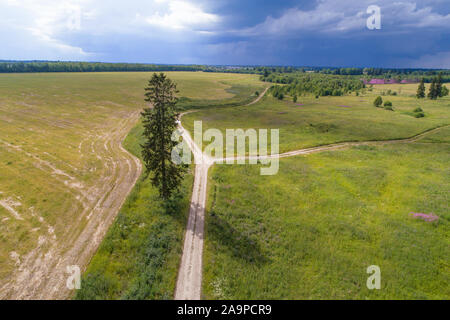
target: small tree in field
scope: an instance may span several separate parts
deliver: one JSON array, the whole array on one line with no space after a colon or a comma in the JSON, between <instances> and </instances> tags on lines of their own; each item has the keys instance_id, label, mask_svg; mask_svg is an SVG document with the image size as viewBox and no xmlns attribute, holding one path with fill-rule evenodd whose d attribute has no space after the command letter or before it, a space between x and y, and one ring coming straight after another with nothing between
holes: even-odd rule
<instances>
[{"instance_id":1,"label":"small tree in field","mask_svg":"<svg viewBox=\"0 0 450 320\"><path fill-rule=\"evenodd\" d=\"M428 97L429 99L433 100L437 99L438 96L437 91L436 82L436 78L434 78L432 82L429 90Z\"/></svg>"},{"instance_id":2,"label":"small tree in field","mask_svg":"<svg viewBox=\"0 0 450 320\"><path fill-rule=\"evenodd\" d=\"M382 96L378 96L375 100L374 102L374 106L377 107L381 107L382 103L383 105L383 101L381 97Z\"/></svg>"},{"instance_id":3,"label":"small tree in field","mask_svg":"<svg viewBox=\"0 0 450 320\"><path fill-rule=\"evenodd\" d=\"M436 81L436 97L442 97L442 86L443 88L442 79L442 73L439 73L439 74Z\"/></svg>"},{"instance_id":4,"label":"small tree in field","mask_svg":"<svg viewBox=\"0 0 450 320\"><path fill-rule=\"evenodd\" d=\"M175 95L177 91L175 83L162 73L158 74L154 73L145 90L146 101L150 103L154 108L145 108L141 114L143 118L144 132L145 142L142 146L142 155L147 171L153 173L152 184L159 189L160 196L165 200L169 199L173 192L179 188L184 173L186 169L186 165L176 165L171 160L172 149L179 143L171 139L173 133L177 127L177 120L179 115L175 109L177 99Z\"/></svg>"},{"instance_id":5,"label":"small tree in field","mask_svg":"<svg viewBox=\"0 0 450 320\"><path fill-rule=\"evenodd\" d=\"M444 97L449 95L449 90L444 84L442 87L441 93L441 97Z\"/></svg>"},{"instance_id":6,"label":"small tree in field","mask_svg":"<svg viewBox=\"0 0 450 320\"><path fill-rule=\"evenodd\" d=\"M417 91L417 95L416 95L418 99L426 98L425 97L425 87L424 80L423 77L420 83Z\"/></svg>"},{"instance_id":7,"label":"small tree in field","mask_svg":"<svg viewBox=\"0 0 450 320\"><path fill-rule=\"evenodd\" d=\"M297 95L294 95L293 98L293 102L296 103L298 99Z\"/></svg>"}]
</instances>

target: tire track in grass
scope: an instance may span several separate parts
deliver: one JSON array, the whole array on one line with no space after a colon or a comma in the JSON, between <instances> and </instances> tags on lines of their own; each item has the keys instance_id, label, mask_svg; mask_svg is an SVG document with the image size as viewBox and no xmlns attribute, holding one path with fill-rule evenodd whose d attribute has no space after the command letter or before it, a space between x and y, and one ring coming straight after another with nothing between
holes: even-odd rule
<instances>
[{"instance_id":1,"label":"tire track in grass","mask_svg":"<svg viewBox=\"0 0 450 320\"><path fill-rule=\"evenodd\" d=\"M122 145L123 140L138 120L140 112L136 111L126 116L115 129L104 137L109 150L104 149L105 140L91 145L102 159L110 158L114 166L104 166L108 168L90 189L79 199L87 205L82 214L78 216L72 228L65 233L66 242L52 242L49 250L44 254L39 246L22 258L22 262L18 270L8 282L0 290L0 299L63 299L69 297L71 293L66 287L66 282L68 275L66 271L67 266L77 265L84 270L120 209L126 198L134 186L142 171L142 166L139 160L125 150Z\"/></svg>"}]
</instances>

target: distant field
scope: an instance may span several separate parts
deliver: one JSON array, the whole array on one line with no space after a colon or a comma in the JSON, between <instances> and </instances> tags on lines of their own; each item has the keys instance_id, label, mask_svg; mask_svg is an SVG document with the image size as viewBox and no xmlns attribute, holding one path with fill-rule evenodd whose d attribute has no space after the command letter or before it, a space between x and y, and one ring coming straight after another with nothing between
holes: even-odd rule
<instances>
[{"instance_id":1,"label":"distant field","mask_svg":"<svg viewBox=\"0 0 450 320\"><path fill-rule=\"evenodd\" d=\"M152 73L57 73L35 74L0 74L0 190L0 297L42 297L43 291L53 295L53 291L41 286L54 284L42 281L55 265L58 258L64 253L73 264L89 260L93 251L82 249L85 245L95 247L101 240L110 222L128 191L122 188L133 184L133 174L138 174L137 167L139 162L120 147L120 143L139 118L139 112L144 106L143 95L145 86ZM201 104L215 99L227 101L246 101L254 89L261 86L256 76L174 72L167 75L178 83L180 97L189 97L186 107L192 103ZM88 228L96 236L76 249L83 252L83 259L70 252L74 244ZM20 281L16 282L15 278L20 275Z\"/></svg>"},{"instance_id":2,"label":"distant field","mask_svg":"<svg viewBox=\"0 0 450 320\"><path fill-rule=\"evenodd\" d=\"M373 87L374 91L373 92L377 94L382 94L380 93L384 92L386 93L389 89L393 92L395 92L399 95L414 96L416 96L417 91L418 87L419 84L387 84L385 85L374 85ZM426 90L427 94L430 86L429 82L425 84ZM448 86L449 88L449 84L445 84Z\"/></svg>"},{"instance_id":3,"label":"distant field","mask_svg":"<svg viewBox=\"0 0 450 320\"><path fill-rule=\"evenodd\" d=\"M220 129L225 135L225 129L247 128L262 129L280 129L280 152L282 152L337 142L350 141L381 140L410 137L426 130L450 123L450 97L436 101L431 101L427 99L419 100L404 95L383 97L383 101L392 101L395 112L373 107L373 101L377 94L369 92L362 96L322 97L318 100L310 96L300 97L297 103L288 100L280 101L269 96L263 99L260 103L247 107L211 109L185 115L182 120L185 128L192 132L194 121L203 120L203 130L214 128ZM413 110L420 106L425 112L426 117L418 119L414 117ZM404 87L410 88L411 84Z\"/></svg>"},{"instance_id":4,"label":"distant field","mask_svg":"<svg viewBox=\"0 0 450 320\"><path fill-rule=\"evenodd\" d=\"M173 72L167 73L170 78L177 82L180 95L191 99L202 100L225 100L234 98L240 91L232 89L239 87L246 87L257 89L262 86L263 83L259 83L257 75L239 74L202 73L198 72ZM255 91L250 91L248 95L252 95Z\"/></svg>"},{"instance_id":5,"label":"distant field","mask_svg":"<svg viewBox=\"0 0 450 320\"><path fill-rule=\"evenodd\" d=\"M348 150L329 152L281 160L279 174L274 176L259 176L259 166L240 166L216 165L211 172L205 236L203 297L207 299L450 299L449 272L450 251L448 245L450 240L449 187L450 175L449 168L450 150L448 144L421 143L401 144L373 147L355 147ZM381 290L368 291L366 268L371 265L378 265L381 269ZM432 214L439 216L438 222L429 222L411 217L410 212ZM448 131L442 132L448 142Z\"/></svg>"}]
</instances>

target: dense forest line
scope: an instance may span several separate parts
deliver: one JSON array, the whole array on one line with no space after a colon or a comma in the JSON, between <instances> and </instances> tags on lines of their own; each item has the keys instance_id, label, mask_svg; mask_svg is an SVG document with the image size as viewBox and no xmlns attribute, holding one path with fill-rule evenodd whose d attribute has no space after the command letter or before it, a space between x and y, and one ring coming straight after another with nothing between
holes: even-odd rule
<instances>
[{"instance_id":1,"label":"dense forest line","mask_svg":"<svg viewBox=\"0 0 450 320\"><path fill-rule=\"evenodd\" d=\"M0 60L0 73L54 72L100 72L153 71L157 72L162 71L197 71L231 73L238 73L259 74L263 76L266 81L278 83L291 83L288 76L293 75L295 79L298 74L320 73L321 74L343 76L353 76L370 80L372 78L395 79L399 80L412 79L420 79L424 78L426 82L431 82L434 77L441 73L443 82L450 82L450 70L422 69L393 69L371 68L346 68L312 67L276 66L231 66L181 65L169 65L126 63L77 62L51 61L11 61Z\"/></svg>"},{"instance_id":2,"label":"dense forest line","mask_svg":"<svg viewBox=\"0 0 450 320\"><path fill-rule=\"evenodd\" d=\"M153 71L157 72L162 71L203 71L206 67L195 65L166 65L144 64L116 63L105 63L83 62L51 62L32 61L28 62L0 62L0 73L23 73L46 72L114 72Z\"/></svg>"},{"instance_id":3,"label":"dense forest line","mask_svg":"<svg viewBox=\"0 0 450 320\"><path fill-rule=\"evenodd\" d=\"M352 77L353 79L370 81L370 80L375 78L384 79L392 79L398 82L405 80L415 80L418 82L423 79L427 83L431 83L436 76L440 74L442 78L442 82L446 83L450 82L450 71L446 70L438 72L439 71L417 71L407 74L395 73L391 70L384 74L376 76L361 75L341 74L331 73L327 71L330 69L325 69L316 73L298 71L296 72L277 72L271 73L266 70L261 77L261 81L283 84L291 84L301 78L306 74L317 74Z\"/></svg>"},{"instance_id":4,"label":"dense forest line","mask_svg":"<svg viewBox=\"0 0 450 320\"><path fill-rule=\"evenodd\" d=\"M352 92L358 92L365 87L364 83L355 77L317 74L307 74L296 73L294 76L280 78L286 81L276 83L283 83L288 85L282 86L278 85L272 86L269 92L275 97L282 99L287 95L294 97L298 95L313 94L317 96L340 96ZM279 79L276 75L272 74L262 78L263 81L274 82Z\"/></svg>"}]
</instances>

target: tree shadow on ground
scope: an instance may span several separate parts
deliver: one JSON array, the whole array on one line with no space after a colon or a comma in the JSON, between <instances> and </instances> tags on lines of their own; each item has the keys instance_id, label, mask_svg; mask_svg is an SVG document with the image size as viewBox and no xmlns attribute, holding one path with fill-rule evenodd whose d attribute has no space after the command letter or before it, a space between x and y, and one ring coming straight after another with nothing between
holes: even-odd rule
<instances>
[{"instance_id":1,"label":"tree shadow on ground","mask_svg":"<svg viewBox=\"0 0 450 320\"><path fill-rule=\"evenodd\" d=\"M265 264L269 262L269 258L265 256L263 251L258 241L253 239L246 234L237 229L226 220L212 212L208 220L208 237L212 237L214 241L227 248L227 251L231 253L233 257L240 259L250 264L261 265Z\"/></svg>"}]
</instances>

